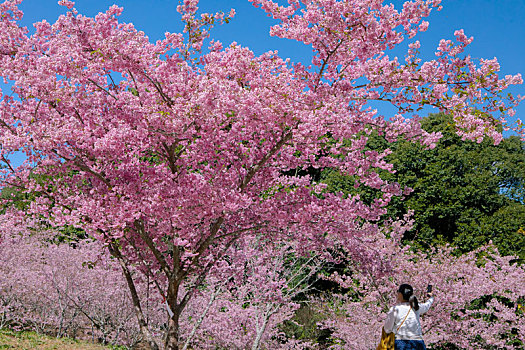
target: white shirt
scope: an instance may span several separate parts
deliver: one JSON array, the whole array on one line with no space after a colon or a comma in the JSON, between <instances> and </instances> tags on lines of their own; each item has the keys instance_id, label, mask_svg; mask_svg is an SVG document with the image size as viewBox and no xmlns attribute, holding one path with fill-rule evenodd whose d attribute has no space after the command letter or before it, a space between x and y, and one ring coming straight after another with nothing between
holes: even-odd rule
<instances>
[{"instance_id":1,"label":"white shirt","mask_svg":"<svg viewBox=\"0 0 525 350\"><path fill-rule=\"evenodd\" d=\"M406 340L423 340L420 320L420 316L429 310L435 298L431 297L428 301L422 304L419 304L419 309L416 311L410 307L409 303L401 303L390 308L385 323L384 328L386 333L396 332L395 339Z\"/></svg>"}]
</instances>

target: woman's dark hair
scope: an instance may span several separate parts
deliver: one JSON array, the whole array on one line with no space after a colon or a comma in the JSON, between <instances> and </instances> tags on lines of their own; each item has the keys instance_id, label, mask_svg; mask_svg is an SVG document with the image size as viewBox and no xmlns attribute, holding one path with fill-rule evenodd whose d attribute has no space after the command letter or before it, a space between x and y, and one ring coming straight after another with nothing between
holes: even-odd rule
<instances>
[{"instance_id":1,"label":"woman's dark hair","mask_svg":"<svg viewBox=\"0 0 525 350\"><path fill-rule=\"evenodd\" d=\"M417 297L413 295L413 288L411 285L407 284L401 284L399 287L398 292L402 294L404 301L408 301L411 307L416 311L420 308L418 302Z\"/></svg>"}]
</instances>

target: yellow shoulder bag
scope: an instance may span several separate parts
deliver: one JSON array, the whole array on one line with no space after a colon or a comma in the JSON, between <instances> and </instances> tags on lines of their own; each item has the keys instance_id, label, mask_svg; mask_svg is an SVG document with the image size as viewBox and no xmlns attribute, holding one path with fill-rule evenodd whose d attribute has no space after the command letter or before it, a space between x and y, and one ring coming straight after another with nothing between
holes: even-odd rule
<instances>
[{"instance_id":1,"label":"yellow shoulder bag","mask_svg":"<svg viewBox=\"0 0 525 350\"><path fill-rule=\"evenodd\" d=\"M380 342L378 346L377 345L377 350L394 350L395 339L395 335L399 330L401 326L405 321L409 314L411 310L411 307L405 317L401 323L397 328L396 332L386 333L384 329L384 327L382 327L382 333Z\"/></svg>"}]
</instances>

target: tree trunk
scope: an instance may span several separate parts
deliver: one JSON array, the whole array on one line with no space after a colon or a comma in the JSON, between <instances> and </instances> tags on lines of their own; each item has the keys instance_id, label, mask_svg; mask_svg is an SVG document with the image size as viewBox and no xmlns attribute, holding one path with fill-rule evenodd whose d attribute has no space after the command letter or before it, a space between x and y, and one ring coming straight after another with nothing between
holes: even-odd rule
<instances>
[{"instance_id":1,"label":"tree trunk","mask_svg":"<svg viewBox=\"0 0 525 350\"><path fill-rule=\"evenodd\" d=\"M159 348L149 331L141 306L139 297L133 280L132 275L120 251L118 246L112 242L108 247L112 255L117 258L120 264L124 274L130 293L131 298L134 306L135 315L137 319L141 333L144 339L148 345L151 350L158 350Z\"/></svg>"},{"instance_id":2,"label":"tree trunk","mask_svg":"<svg viewBox=\"0 0 525 350\"><path fill-rule=\"evenodd\" d=\"M168 323L168 329L167 329L164 347L164 350L179 350L179 321L184 305L179 304L178 296L181 280L172 275L168 282L168 286L167 290L166 301L169 309L168 312L170 317Z\"/></svg>"},{"instance_id":3,"label":"tree trunk","mask_svg":"<svg viewBox=\"0 0 525 350\"><path fill-rule=\"evenodd\" d=\"M265 317L265 318L262 325L260 329L257 330L257 332L256 337L252 346L252 350L259 350L261 339L262 341L262 337L266 329L269 319L269 317Z\"/></svg>"},{"instance_id":4,"label":"tree trunk","mask_svg":"<svg viewBox=\"0 0 525 350\"><path fill-rule=\"evenodd\" d=\"M252 350L259 350L260 344L262 337L266 330L266 328L271 317L275 311L273 311L273 307L272 306L267 304L266 309L266 311L264 315L262 325L258 328L256 324L256 337L252 345Z\"/></svg>"},{"instance_id":5,"label":"tree trunk","mask_svg":"<svg viewBox=\"0 0 525 350\"><path fill-rule=\"evenodd\" d=\"M179 350L179 322L180 310L174 310L174 314L169 320L168 325L168 329L166 335L165 346L165 350Z\"/></svg>"}]
</instances>

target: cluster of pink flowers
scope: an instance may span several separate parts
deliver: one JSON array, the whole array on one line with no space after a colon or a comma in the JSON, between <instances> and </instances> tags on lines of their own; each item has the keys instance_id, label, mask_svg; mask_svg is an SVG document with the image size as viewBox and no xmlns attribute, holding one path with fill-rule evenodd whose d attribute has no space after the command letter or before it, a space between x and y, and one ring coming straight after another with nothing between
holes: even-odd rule
<instances>
[{"instance_id":1,"label":"cluster of pink flowers","mask_svg":"<svg viewBox=\"0 0 525 350\"><path fill-rule=\"evenodd\" d=\"M485 247L473 252L459 256L449 247L436 248L426 253L414 252L409 246L401 247L394 241L378 236L372 245L376 245L375 251L383 258L384 264L382 268L361 263L354 264L351 275L334 274L330 278L350 290L347 295L332 296L330 304L323 300L322 311L334 315L321 325L333 330L333 338L338 340L336 348L349 349L370 349L376 345L388 308L394 305L397 287L403 283L409 283L413 285L420 302L427 300L425 293L427 284L433 284L435 301L430 311L422 317L423 334L426 344L443 345L453 345L466 349L481 349L493 347L500 349L515 349L525 345L525 313L523 309L525 294L525 267L516 263L515 258L501 256L494 246Z\"/></svg>"},{"instance_id":2,"label":"cluster of pink flowers","mask_svg":"<svg viewBox=\"0 0 525 350\"><path fill-rule=\"evenodd\" d=\"M122 273L117 265L104 254L100 243L92 241L80 241L73 245L66 243L58 244L52 243L53 235L57 232L32 232L24 227L19 228L11 227L6 231L5 218L2 218L2 241L0 245L0 272L2 276L0 280L0 327L11 327L17 329L29 329L58 336L67 336L106 343L131 345L140 339L140 334L137 328L132 305ZM148 313L153 316L156 310L150 309Z\"/></svg>"}]
</instances>

